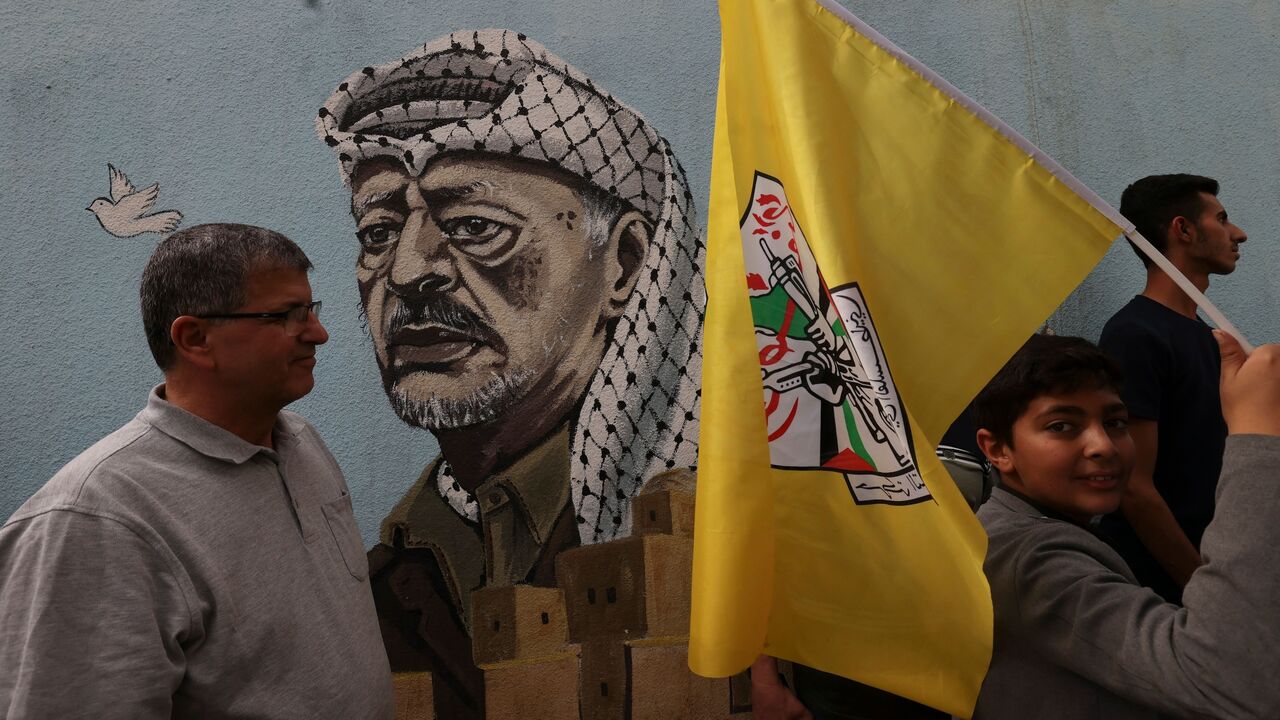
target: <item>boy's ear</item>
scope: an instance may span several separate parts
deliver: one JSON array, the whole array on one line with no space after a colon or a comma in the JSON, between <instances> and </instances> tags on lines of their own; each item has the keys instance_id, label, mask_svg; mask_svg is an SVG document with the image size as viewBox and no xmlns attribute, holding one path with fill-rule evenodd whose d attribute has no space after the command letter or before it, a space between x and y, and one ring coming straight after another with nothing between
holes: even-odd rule
<instances>
[{"instance_id":1,"label":"boy's ear","mask_svg":"<svg viewBox=\"0 0 1280 720\"><path fill-rule=\"evenodd\" d=\"M976 440L979 447L990 463L1000 471L1002 475L1006 475L1013 470L1013 462L1008 444L1000 440L990 431L984 428L977 431Z\"/></svg>"}]
</instances>

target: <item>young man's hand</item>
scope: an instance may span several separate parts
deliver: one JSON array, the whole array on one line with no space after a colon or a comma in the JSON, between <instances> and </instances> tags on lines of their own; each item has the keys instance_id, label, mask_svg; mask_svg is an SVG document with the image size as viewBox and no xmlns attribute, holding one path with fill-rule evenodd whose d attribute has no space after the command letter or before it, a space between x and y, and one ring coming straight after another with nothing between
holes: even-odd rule
<instances>
[{"instance_id":1,"label":"young man's hand","mask_svg":"<svg viewBox=\"0 0 1280 720\"><path fill-rule=\"evenodd\" d=\"M1218 329L1212 332L1219 343L1222 361L1220 390L1224 416L1231 434L1258 434L1280 436L1280 345L1266 345L1257 348L1248 356L1235 338Z\"/></svg>"},{"instance_id":2,"label":"young man's hand","mask_svg":"<svg viewBox=\"0 0 1280 720\"><path fill-rule=\"evenodd\" d=\"M757 720L813 720L811 713L805 708L792 691L781 682L775 658L765 655L760 655L751 667L751 689L753 718Z\"/></svg>"}]
</instances>

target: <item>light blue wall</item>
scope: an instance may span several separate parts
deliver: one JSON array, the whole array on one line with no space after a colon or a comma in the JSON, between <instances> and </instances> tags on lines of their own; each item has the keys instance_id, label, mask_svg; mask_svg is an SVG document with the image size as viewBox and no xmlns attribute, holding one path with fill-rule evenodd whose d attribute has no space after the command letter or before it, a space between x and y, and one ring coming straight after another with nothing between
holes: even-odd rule
<instances>
[{"instance_id":1,"label":"light blue wall","mask_svg":"<svg viewBox=\"0 0 1280 720\"><path fill-rule=\"evenodd\" d=\"M6 259L0 303L0 517L6 517L63 463L135 414L159 376L146 351L136 310L136 282L157 236L118 239L105 234L84 207L107 190L106 163L115 163L139 186L161 182L159 206L184 211L186 222L243 221L278 229L298 241L317 264L312 281L332 337L321 353L317 389L294 407L318 425L348 475L366 542L374 539L378 521L437 450L430 434L404 426L388 409L359 319L353 269L356 245L335 161L312 133L315 111L338 82L359 66L395 59L417 44L462 27L510 27L526 32L638 109L669 139L685 166L705 218L719 30L713 3L670 0L512 0L481 3L446 0L373 4L333 1L188 3L175 2L84 3L19 0L9 4L0 45L0 238ZM1255 342L1280 338L1276 201L1280 190L1280 6L1271 1L1061 0L846 0L849 8L1033 140L1113 203L1129 180L1153 172L1190 171L1220 178L1227 210L1251 235L1237 273L1216 283L1209 293ZM1106 317L1141 287L1141 273L1128 248L1118 245L1053 319L1059 331L1095 337Z\"/></svg>"}]
</instances>

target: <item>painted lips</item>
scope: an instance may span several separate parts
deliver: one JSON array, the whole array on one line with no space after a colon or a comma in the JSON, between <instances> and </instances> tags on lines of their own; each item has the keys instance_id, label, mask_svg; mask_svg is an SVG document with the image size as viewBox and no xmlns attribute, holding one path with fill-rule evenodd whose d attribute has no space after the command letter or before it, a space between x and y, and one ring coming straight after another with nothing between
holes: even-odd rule
<instances>
[{"instance_id":1,"label":"painted lips","mask_svg":"<svg viewBox=\"0 0 1280 720\"><path fill-rule=\"evenodd\" d=\"M483 345L484 341L458 329L435 325L403 328L391 334L388 350L393 365L436 364L445 364L459 360L469 355Z\"/></svg>"}]
</instances>

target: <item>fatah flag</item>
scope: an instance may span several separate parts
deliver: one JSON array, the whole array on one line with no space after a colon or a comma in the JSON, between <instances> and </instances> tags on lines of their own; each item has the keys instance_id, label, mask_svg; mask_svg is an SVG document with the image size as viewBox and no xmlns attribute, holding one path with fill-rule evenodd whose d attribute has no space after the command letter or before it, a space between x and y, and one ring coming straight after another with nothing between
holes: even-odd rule
<instances>
[{"instance_id":1,"label":"fatah flag","mask_svg":"<svg viewBox=\"0 0 1280 720\"><path fill-rule=\"evenodd\" d=\"M708 281L690 655L692 670L713 677L739 672L762 651L869 684L957 715L969 717L991 656L992 608L982 568L986 536L934 453L936 442L973 396L1093 267L1128 222L1026 140L844 10L829 0L733 0L720 3L723 44L710 199Z\"/></svg>"}]
</instances>

